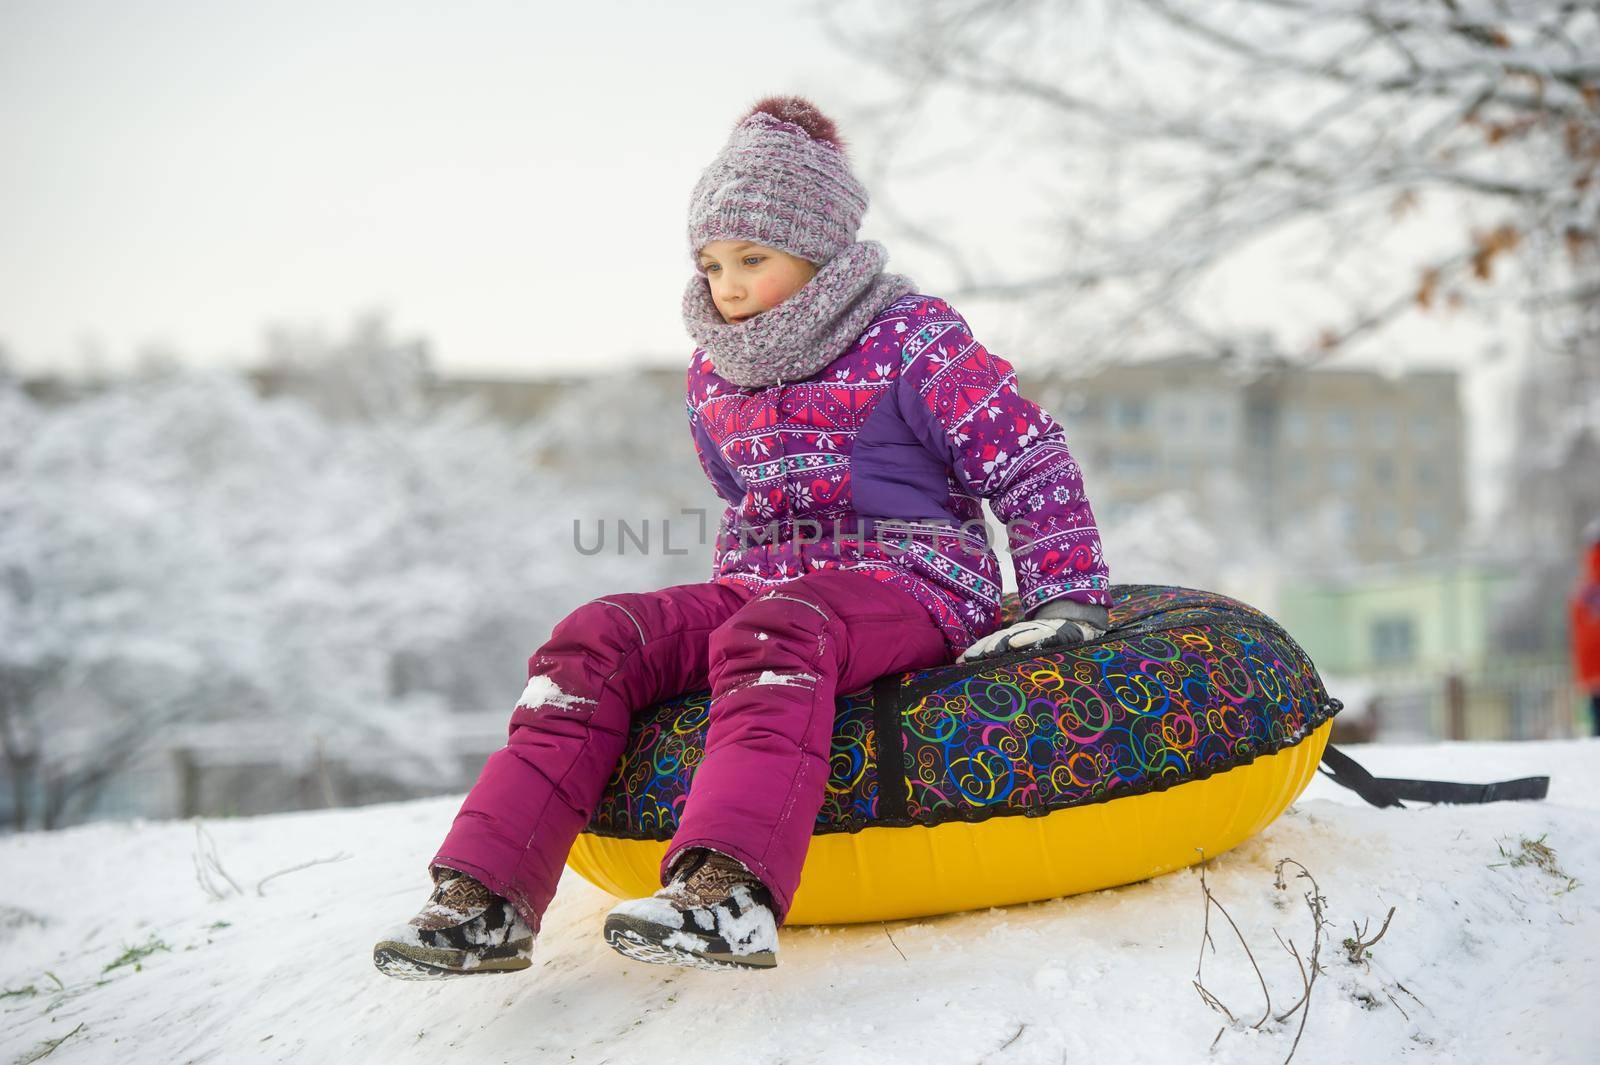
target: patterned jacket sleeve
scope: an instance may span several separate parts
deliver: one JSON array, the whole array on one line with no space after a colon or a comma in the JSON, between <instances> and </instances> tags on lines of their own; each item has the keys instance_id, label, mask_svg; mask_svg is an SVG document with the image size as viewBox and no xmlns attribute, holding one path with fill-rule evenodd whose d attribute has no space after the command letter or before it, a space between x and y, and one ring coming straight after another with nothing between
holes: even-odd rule
<instances>
[{"instance_id":1,"label":"patterned jacket sleeve","mask_svg":"<svg viewBox=\"0 0 1600 1065\"><path fill-rule=\"evenodd\" d=\"M900 411L921 441L949 464L959 482L971 493L986 500L1005 527L1024 617L1031 617L1045 603L1061 599L1104 607L1110 606L1108 570L1080 468L1068 450L1061 426L1046 412L1020 394L1012 365L975 340L962 316L937 299L902 347L902 367L898 382Z\"/></svg>"},{"instance_id":2,"label":"patterned jacket sleeve","mask_svg":"<svg viewBox=\"0 0 1600 1065\"><path fill-rule=\"evenodd\" d=\"M686 393L686 406L692 439L699 464L720 498L726 504L715 524L710 579L714 579L720 574L724 556L737 545L737 509L742 499L736 484L707 432L690 393Z\"/></svg>"}]
</instances>

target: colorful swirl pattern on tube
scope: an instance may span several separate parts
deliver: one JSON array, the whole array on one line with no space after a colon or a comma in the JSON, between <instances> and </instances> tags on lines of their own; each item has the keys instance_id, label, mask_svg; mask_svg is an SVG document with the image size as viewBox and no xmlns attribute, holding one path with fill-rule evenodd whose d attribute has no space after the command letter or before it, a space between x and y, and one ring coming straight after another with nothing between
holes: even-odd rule
<instances>
[{"instance_id":1,"label":"colorful swirl pattern on tube","mask_svg":"<svg viewBox=\"0 0 1600 1065\"><path fill-rule=\"evenodd\" d=\"M813 833L850 832L873 826L978 821L997 815L1033 816L1198 780L1294 745L1340 709L1296 642L1268 616L1225 595L1185 588L1147 585L1113 585L1110 633L1092 644L1039 654L1018 654L900 674L893 697L902 732L904 815L887 816L880 808L876 718L871 691L839 698L830 756L830 779ZM586 831L605 837L669 840L705 746L710 693L700 690L664 702L634 717L627 746ZM1008 592L1002 604L1007 622L1018 617L1018 599Z\"/></svg>"}]
</instances>

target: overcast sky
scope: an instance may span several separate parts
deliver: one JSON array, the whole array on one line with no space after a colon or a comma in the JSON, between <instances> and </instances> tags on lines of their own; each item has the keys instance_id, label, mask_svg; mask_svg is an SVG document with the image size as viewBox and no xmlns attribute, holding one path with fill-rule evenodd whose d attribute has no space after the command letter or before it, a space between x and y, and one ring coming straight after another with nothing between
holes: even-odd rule
<instances>
[{"instance_id":1,"label":"overcast sky","mask_svg":"<svg viewBox=\"0 0 1600 1065\"><path fill-rule=\"evenodd\" d=\"M765 93L804 93L838 117L881 94L882 82L826 42L808 3L615 0L582 4L342 2L0 0L0 135L9 164L0 169L0 344L24 370L81 368L86 350L118 368L146 344L161 344L192 362L250 363L260 355L262 330L273 321L342 331L363 308L385 308L399 334L428 336L443 372L517 374L601 368L644 360L679 366L692 348L680 320L680 293L691 266L683 236L688 193L744 109ZM1039 183L1015 161L960 148L959 165L938 171L920 191L934 225L966 227L963 246L994 261L1009 241L1025 241ZM1314 335L1336 287L1316 269L1294 292L1285 271L1294 236L1258 247L1212 281L1202 303L1228 328L1279 328L1288 349ZM1481 324L1413 314L1378 339L1369 357L1376 365L1463 364L1487 338ZM964 303L961 307L988 345L1026 366L1031 348L1016 315ZM1085 0L1070 38L1073 48L1136 47L1148 66L1160 51L1099 32L1098 0ZM891 268L939 293L939 264L906 242L888 239ZM1439 202L1437 223L1415 222L1420 240L1459 239L1461 221ZM933 145L943 148L959 119L943 107ZM870 208L860 238L885 237ZM874 146L854 143L858 174Z\"/></svg>"},{"instance_id":2,"label":"overcast sky","mask_svg":"<svg viewBox=\"0 0 1600 1065\"><path fill-rule=\"evenodd\" d=\"M867 72L846 68L794 3L620 2L573 4L491 3L111 2L0 0L0 136L9 161L0 171L0 342L25 369L75 365L90 344L119 366L144 342L164 342L192 360L251 361L269 319L342 327L360 307L387 307L397 328L431 336L441 363L457 370L512 371L686 355L678 298L690 264L683 236L688 192L743 110L766 92L806 93L826 109Z\"/></svg>"}]
</instances>

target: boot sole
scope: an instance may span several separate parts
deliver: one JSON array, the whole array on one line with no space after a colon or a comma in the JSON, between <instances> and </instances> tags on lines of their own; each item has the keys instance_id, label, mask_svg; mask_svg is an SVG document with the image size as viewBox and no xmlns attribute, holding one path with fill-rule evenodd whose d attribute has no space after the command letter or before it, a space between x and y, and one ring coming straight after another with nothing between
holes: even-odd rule
<instances>
[{"instance_id":1,"label":"boot sole","mask_svg":"<svg viewBox=\"0 0 1600 1065\"><path fill-rule=\"evenodd\" d=\"M432 980L463 976L521 971L531 967L531 958L517 955L513 952L495 956L472 955L465 951L442 948L432 948L391 941L376 944L373 954L374 964L379 971L391 977L410 980Z\"/></svg>"},{"instance_id":2,"label":"boot sole","mask_svg":"<svg viewBox=\"0 0 1600 1065\"><path fill-rule=\"evenodd\" d=\"M729 969L762 970L774 968L777 963L775 951L758 951L747 954L734 954L724 938L713 934L694 933L693 937L707 942L705 948L693 949L679 943L669 943L674 937L689 938L688 934L628 915L608 915L604 927L605 941L619 953L636 961L720 971Z\"/></svg>"}]
</instances>

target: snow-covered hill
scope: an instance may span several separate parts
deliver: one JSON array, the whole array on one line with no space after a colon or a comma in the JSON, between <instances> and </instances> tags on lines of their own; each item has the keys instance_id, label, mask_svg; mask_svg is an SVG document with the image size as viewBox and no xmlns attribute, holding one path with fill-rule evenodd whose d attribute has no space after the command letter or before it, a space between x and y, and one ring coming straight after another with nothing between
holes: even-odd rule
<instances>
[{"instance_id":1,"label":"snow-covered hill","mask_svg":"<svg viewBox=\"0 0 1600 1065\"><path fill-rule=\"evenodd\" d=\"M1306 958L1314 942L1307 881L1286 864L1284 890L1273 887L1277 862L1290 858L1312 873L1325 901L1326 927L1297 1062L1593 1062L1600 1038L1600 741L1352 748L1375 774L1469 780L1552 775L1546 802L1377 810L1321 777L1268 831L1208 863L1204 881L1227 915L1212 907L1201 983L1240 1020L1231 1026L1193 986L1207 909L1197 869L1075 898L881 925L784 929L776 971L733 975L637 964L610 951L598 932L611 898L568 872L528 972L436 983L393 982L372 969L370 944L382 927L410 916L427 896L426 862L459 805L460 796L355 809L204 822L108 823L0 838L1 1061L158 1063L217 1062L780 1062L1051 1063L1084 1061L1278 1063L1291 1055L1302 1014L1252 1028L1265 1009L1261 983L1228 923L1236 923L1261 969L1276 1016L1301 996L1299 968L1278 937ZM1373 936L1392 906L1391 926L1359 964L1340 945L1357 921ZM211 869L209 894L196 872L209 848L240 891Z\"/></svg>"}]
</instances>

